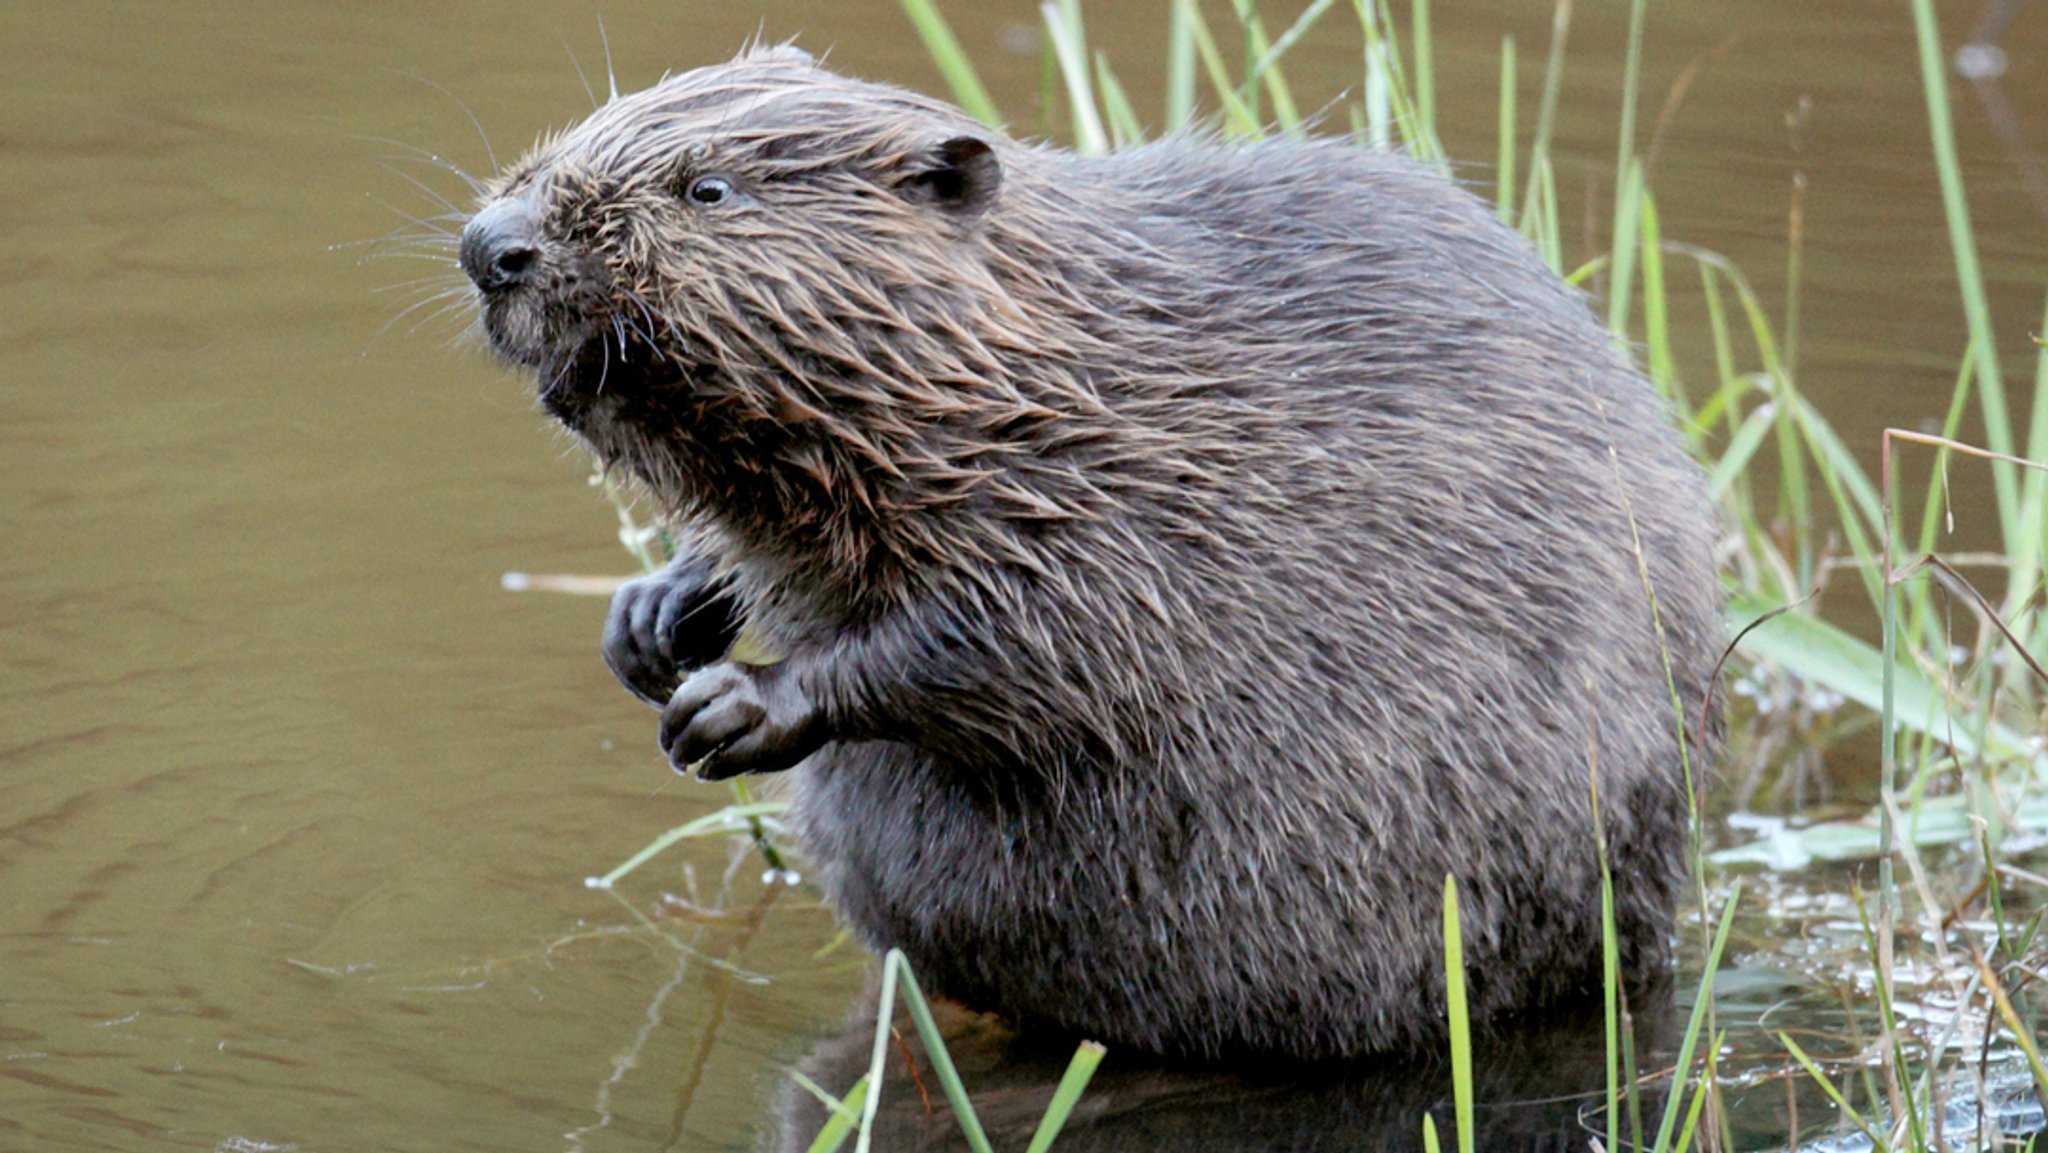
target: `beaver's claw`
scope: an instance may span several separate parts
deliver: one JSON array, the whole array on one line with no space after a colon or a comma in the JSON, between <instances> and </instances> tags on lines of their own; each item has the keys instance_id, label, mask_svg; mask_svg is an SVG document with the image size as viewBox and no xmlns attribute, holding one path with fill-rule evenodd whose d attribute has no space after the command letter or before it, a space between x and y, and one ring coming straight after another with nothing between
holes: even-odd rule
<instances>
[{"instance_id":1,"label":"beaver's claw","mask_svg":"<svg viewBox=\"0 0 2048 1153\"><path fill-rule=\"evenodd\" d=\"M685 675L722 657L739 630L738 604L716 578L711 563L684 556L658 572L625 582L614 594L604 628L602 647L606 662L622 684L647 703L658 708L666 704Z\"/></svg>"},{"instance_id":2,"label":"beaver's claw","mask_svg":"<svg viewBox=\"0 0 2048 1153\"><path fill-rule=\"evenodd\" d=\"M821 713L782 665L756 666L724 661L696 670L679 687L663 710L660 745L677 772L687 772L693 764L701 779L720 780L743 773L773 772L792 767L824 743L827 736Z\"/></svg>"}]
</instances>

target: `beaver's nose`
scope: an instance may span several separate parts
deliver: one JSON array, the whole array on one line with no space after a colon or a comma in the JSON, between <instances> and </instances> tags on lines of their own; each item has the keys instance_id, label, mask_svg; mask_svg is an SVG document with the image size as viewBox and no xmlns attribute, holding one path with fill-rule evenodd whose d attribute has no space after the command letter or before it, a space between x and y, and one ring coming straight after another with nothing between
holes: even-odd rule
<instances>
[{"instance_id":1,"label":"beaver's nose","mask_svg":"<svg viewBox=\"0 0 2048 1153\"><path fill-rule=\"evenodd\" d=\"M536 215L520 199L507 197L495 200L476 213L463 229L458 259L464 271L480 289L488 292L506 289L524 281L535 268L540 254Z\"/></svg>"}]
</instances>

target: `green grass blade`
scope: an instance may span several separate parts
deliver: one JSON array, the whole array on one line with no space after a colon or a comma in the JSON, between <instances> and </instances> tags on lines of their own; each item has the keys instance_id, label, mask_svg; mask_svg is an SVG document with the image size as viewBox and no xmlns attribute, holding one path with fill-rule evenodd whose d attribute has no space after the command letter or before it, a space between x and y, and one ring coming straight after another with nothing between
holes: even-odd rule
<instances>
[{"instance_id":1,"label":"green grass blade","mask_svg":"<svg viewBox=\"0 0 2048 1153\"><path fill-rule=\"evenodd\" d=\"M2006 539L2011 556L2006 604L2009 610L2028 602L2042 587L2043 549L2048 547L2048 474L2029 469L2024 481L2017 536ZM2026 452L2027 458L2048 462L2048 343L2039 343ZM2048 618L2044 618L2034 633L2037 642L2048 645ZM2048 335L2048 302L2044 302L2044 310L2040 332Z\"/></svg>"},{"instance_id":2,"label":"green grass blade","mask_svg":"<svg viewBox=\"0 0 2048 1153\"><path fill-rule=\"evenodd\" d=\"M1533 174L1539 164L1549 164L1549 151L1565 65L1565 53L1571 17L1572 0L1557 0L1553 13L1552 28L1536 128L1531 150L1530 169Z\"/></svg>"},{"instance_id":3,"label":"green grass blade","mask_svg":"<svg viewBox=\"0 0 2048 1153\"><path fill-rule=\"evenodd\" d=\"M1674 405L1681 425L1690 418L1689 404L1684 392L1671 342L1670 321L1662 247L1661 224L1653 196L1646 187L1641 191L1639 212L1640 226L1639 249L1643 280L1644 340L1648 373L1659 392Z\"/></svg>"},{"instance_id":4,"label":"green grass blade","mask_svg":"<svg viewBox=\"0 0 2048 1153\"><path fill-rule=\"evenodd\" d=\"M992 127L1001 127L1003 119L964 50L939 12L933 0L901 0L902 7L961 107L978 120Z\"/></svg>"},{"instance_id":5,"label":"green grass blade","mask_svg":"<svg viewBox=\"0 0 2048 1153\"><path fill-rule=\"evenodd\" d=\"M1314 0L1293 22L1258 58L1251 71L1250 79L1257 80L1314 27L1337 0Z\"/></svg>"},{"instance_id":6,"label":"green grass blade","mask_svg":"<svg viewBox=\"0 0 2048 1153\"><path fill-rule=\"evenodd\" d=\"M1114 145L1120 148L1143 141L1145 134L1125 91L1111 69L1106 54L1097 51L1095 60L1097 84L1102 94L1102 101Z\"/></svg>"},{"instance_id":7,"label":"green grass blade","mask_svg":"<svg viewBox=\"0 0 2048 1153\"><path fill-rule=\"evenodd\" d=\"M1602 953L1603 983L1603 1022L1606 1046L1606 1079L1607 1149L1620 1149L1621 1103L1621 1067L1622 1045L1620 1015L1622 992L1619 956L1618 928L1615 915L1612 880L1605 846L1604 831L1600 829L1597 786L1593 794L1595 824L1600 838L1596 847L1601 870Z\"/></svg>"},{"instance_id":8,"label":"green grass blade","mask_svg":"<svg viewBox=\"0 0 2048 1153\"><path fill-rule=\"evenodd\" d=\"M1109 139L1097 107L1087 65L1088 55L1077 0L1046 0L1041 5L1041 15L1060 67L1066 94L1072 114L1076 149L1084 154L1098 155L1108 151Z\"/></svg>"},{"instance_id":9,"label":"green grass blade","mask_svg":"<svg viewBox=\"0 0 2048 1153\"><path fill-rule=\"evenodd\" d=\"M1675 1067L1677 1083L1682 1085L1690 1072L1702 1025L1712 1004L1714 980L1741 895L1742 887L1739 878L1729 893L1705 963L1700 985L1677 1056ZM1659 1150L1670 1149L1684 1095L1675 1090L1668 1099L1658 1134L1651 1148Z\"/></svg>"},{"instance_id":10,"label":"green grass blade","mask_svg":"<svg viewBox=\"0 0 2048 1153\"><path fill-rule=\"evenodd\" d=\"M1625 172L1616 208L1613 239L1609 262L1609 304L1607 320L1610 331L1617 340L1627 342L1629 311L1633 289L1633 275L1640 229L1639 220L1644 191L1642 169L1639 162L1631 160Z\"/></svg>"},{"instance_id":11,"label":"green grass blade","mask_svg":"<svg viewBox=\"0 0 2048 1153\"><path fill-rule=\"evenodd\" d=\"M1882 501L1860 462L1842 443L1829 424L1800 397L1778 354L1768 315L1744 276L1722 256L1689 246L1673 246L1717 274L1708 280L1708 307L1717 327L1717 353L1726 372L1725 327L1719 314L1718 287L1724 283L1734 289L1776 404L1779 457L1781 510L1787 522L1799 530L1800 561L1796 580L1801 593L1812 587L1811 557L1817 550L1811 538L1810 500L1805 479L1808 452L1823 465L1818 472L1840 514L1841 527L1857 559L1865 563L1858 570L1875 605L1881 594L1872 564L1876 551L1870 536L1882 522Z\"/></svg>"},{"instance_id":12,"label":"green grass blade","mask_svg":"<svg viewBox=\"0 0 2048 1153\"><path fill-rule=\"evenodd\" d=\"M1496 214L1501 221L1512 226L1515 193L1517 66L1514 37L1503 36L1500 69L1501 80L1498 115L1498 142L1496 168Z\"/></svg>"},{"instance_id":13,"label":"green grass blade","mask_svg":"<svg viewBox=\"0 0 2048 1153\"><path fill-rule=\"evenodd\" d=\"M807 1153L836 1153L858 1124L868 1089L868 1077L864 1075L849 1089L844 1099L836 1099L800 1073L792 1073L799 1085L825 1103L831 1114L807 1149Z\"/></svg>"},{"instance_id":14,"label":"green grass blade","mask_svg":"<svg viewBox=\"0 0 2048 1153\"><path fill-rule=\"evenodd\" d=\"M1540 199L1533 214L1540 230L1536 239L1537 245L1547 265L1554 273L1561 274L1563 265L1562 238L1554 171L1549 155L1543 154L1537 161L1534 170L1536 177L1535 190Z\"/></svg>"},{"instance_id":15,"label":"green grass blade","mask_svg":"<svg viewBox=\"0 0 2048 1153\"><path fill-rule=\"evenodd\" d=\"M992 1147L976 1115L919 986L902 953L892 949L885 959L885 965L893 966L897 971L905 1000L936 1076L970 1147L976 1153L993 1153Z\"/></svg>"},{"instance_id":16,"label":"green grass blade","mask_svg":"<svg viewBox=\"0 0 2048 1153\"><path fill-rule=\"evenodd\" d=\"M1423 1136L1423 1146L1426 1153L1441 1153L1440 1143L1433 1115L1426 1112L1422 1116Z\"/></svg>"},{"instance_id":17,"label":"green grass blade","mask_svg":"<svg viewBox=\"0 0 2048 1153\"><path fill-rule=\"evenodd\" d=\"M875 1037L871 1049L870 1065L866 1077L869 1088L863 1108L855 1147L856 1153L870 1153L873 1124L879 1108L880 1093L894 1011L899 974L908 968L900 951L892 949L883 957L881 986L877 1001Z\"/></svg>"},{"instance_id":18,"label":"green grass blade","mask_svg":"<svg viewBox=\"0 0 2048 1153\"><path fill-rule=\"evenodd\" d=\"M1880 1150L1888 1148L1888 1140L1868 1120L1847 1101L1832 1081L1789 1035L1781 1031L1778 1035L1780 1042L1805 1069L1810 1076L1849 1121L1853 1124Z\"/></svg>"},{"instance_id":19,"label":"green grass blade","mask_svg":"<svg viewBox=\"0 0 2048 1153\"><path fill-rule=\"evenodd\" d=\"M1703 1076L1693 1095L1673 1153L1686 1153L1691 1147L1703 1108L1710 1094L1711 1080ZM1714 1048L1718 1049L1722 1044L1725 1034L1715 1037Z\"/></svg>"},{"instance_id":20,"label":"green grass blade","mask_svg":"<svg viewBox=\"0 0 2048 1153\"><path fill-rule=\"evenodd\" d=\"M1646 12L1646 0L1632 0L1624 71L1623 90L1615 180L1618 195L1629 179L1630 168L1636 163L1635 137L1641 54Z\"/></svg>"},{"instance_id":21,"label":"green grass blade","mask_svg":"<svg viewBox=\"0 0 2048 1153\"><path fill-rule=\"evenodd\" d=\"M1291 130L1299 126L1300 118L1289 90L1277 69L1281 57L1297 43L1335 4L1336 0L1316 0L1269 46L1264 47L1250 69L1240 91L1246 91L1261 83L1267 83L1275 102L1276 117L1283 128Z\"/></svg>"},{"instance_id":22,"label":"green grass blade","mask_svg":"<svg viewBox=\"0 0 2048 1153\"><path fill-rule=\"evenodd\" d=\"M1625 1094L1629 1132L1632 1144L1627 1146L1615 1145L1611 1148L1645 1149L1643 1133L1643 1113L1640 1089L1641 1078L1636 1055L1633 1029L1632 1025L1620 1033L1623 1085L1627 1086ZM1696 862L1694 872L1698 876L1699 867Z\"/></svg>"},{"instance_id":23,"label":"green grass blade","mask_svg":"<svg viewBox=\"0 0 2048 1153\"><path fill-rule=\"evenodd\" d=\"M1946 506L1942 494L1951 452L1944 447L1937 449L1922 507L1922 520L1915 555L1924 555L1935 551L1941 514ZM1943 422L1941 436L1953 440L1958 433L1974 368L1975 349L1973 344L1966 348L1958 372L1958 379L1951 395L1951 402Z\"/></svg>"},{"instance_id":24,"label":"green grass blade","mask_svg":"<svg viewBox=\"0 0 2048 1153\"><path fill-rule=\"evenodd\" d=\"M1881 595L1881 574L1876 565L1878 546L1870 537L1882 520L1882 512L1870 512L1877 491L1831 426L1796 394L1780 393L1787 398L1779 403L1789 425L1796 427L1805 451L1821 464L1817 472L1837 510L1839 527L1853 556L1860 562L1855 570L1874 601ZM1813 574L1802 571L1802 587L1812 588Z\"/></svg>"},{"instance_id":25,"label":"green grass blade","mask_svg":"<svg viewBox=\"0 0 2048 1153\"><path fill-rule=\"evenodd\" d=\"M1364 72L1363 92L1360 106L1364 115L1364 131L1369 147L1376 151L1387 151L1393 148L1393 127L1391 70L1387 65L1367 0L1354 0L1354 7L1360 21L1363 34L1362 52Z\"/></svg>"},{"instance_id":26,"label":"green grass blade","mask_svg":"<svg viewBox=\"0 0 2048 1153\"><path fill-rule=\"evenodd\" d=\"M1709 493L1719 499L1746 471L1757 450L1772 430L1774 423L1774 413L1767 408L1757 408L1746 416L1709 474Z\"/></svg>"},{"instance_id":27,"label":"green grass blade","mask_svg":"<svg viewBox=\"0 0 2048 1153\"><path fill-rule=\"evenodd\" d=\"M1429 0L1413 0L1411 38L1414 63L1414 96L1419 139L1428 143L1426 159L1441 160L1444 155L1436 129L1435 112L1435 90L1433 41Z\"/></svg>"},{"instance_id":28,"label":"green grass blade","mask_svg":"<svg viewBox=\"0 0 2048 1153\"><path fill-rule=\"evenodd\" d=\"M1473 1077L1470 1026L1457 889L1455 877L1447 874L1444 889L1444 913L1443 924L1447 1013L1449 1023L1455 1124L1458 1153L1474 1153Z\"/></svg>"},{"instance_id":29,"label":"green grass blade","mask_svg":"<svg viewBox=\"0 0 2048 1153\"><path fill-rule=\"evenodd\" d=\"M1997 452L2012 454L2013 443L1987 292L1980 265L1953 132L1953 120L1947 96L1947 72L1931 0L1912 0L1920 67L1937 170L1957 276L1972 342L1976 347L1979 376L1978 393L1988 447ZM2020 547L2020 530L2017 470L2009 463L1995 462L1993 472L2004 540L2010 549Z\"/></svg>"},{"instance_id":30,"label":"green grass blade","mask_svg":"<svg viewBox=\"0 0 2048 1153\"><path fill-rule=\"evenodd\" d=\"M1193 119L1195 104L1195 72L1197 56L1191 16L1193 0L1174 0L1170 11L1165 91L1165 129L1169 134L1185 130Z\"/></svg>"},{"instance_id":31,"label":"green grass blade","mask_svg":"<svg viewBox=\"0 0 2048 1153\"><path fill-rule=\"evenodd\" d=\"M1786 264L1784 287L1784 309L1782 325L1784 356L1788 371L1796 371L1798 360L1804 261L1805 226L1804 221L1806 178L1804 170L1799 168L1793 175L1791 203L1788 211Z\"/></svg>"},{"instance_id":32,"label":"green grass blade","mask_svg":"<svg viewBox=\"0 0 2048 1153\"><path fill-rule=\"evenodd\" d=\"M849 1107L845 1101L835 1096L800 1071L792 1071L790 1075L797 1085L826 1107L832 1113L848 1116L857 1122L858 1118L858 1110ZM856 1082L856 1088L864 1090L864 1080ZM851 1097L852 1090L848 1090Z\"/></svg>"},{"instance_id":33,"label":"green grass blade","mask_svg":"<svg viewBox=\"0 0 2048 1153\"><path fill-rule=\"evenodd\" d=\"M787 810L787 802L777 801L731 805L672 829L658 837L646 847L603 876L585 879L587 888L610 889L618 881L669 847L683 840L715 835L749 832L751 823L765 817L779 815Z\"/></svg>"},{"instance_id":34,"label":"green grass blade","mask_svg":"<svg viewBox=\"0 0 2048 1153\"><path fill-rule=\"evenodd\" d=\"M1277 56L1265 33L1263 23L1250 0L1233 0L1241 32L1245 39L1247 76L1240 90L1248 105L1256 109L1256 91L1262 85L1273 101L1275 121L1283 130L1292 131L1298 127L1301 118L1283 75L1268 59L1277 60Z\"/></svg>"},{"instance_id":35,"label":"green grass blade","mask_svg":"<svg viewBox=\"0 0 2048 1153\"><path fill-rule=\"evenodd\" d=\"M1384 102L1404 147L1417 157L1434 158L1433 143L1423 139L1390 17L1385 7L1386 0L1353 0L1365 39L1368 103L1375 94ZM1375 134L1374 147L1388 147L1392 143Z\"/></svg>"},{"instance_id":36,"label":"green grass blade","mask_svg":"<svg viewBox=\"0 0 2048 1153\"><path fill-rule=\"evenodd\" d=\"M1695 263L1701 278L1702 296L1708 314L1710 342L1713 350L1719 384L1715 396L1702 404L1694 416L1703 423L1710 424L1717 419L1724 420L1731 432L1742 418L1734 404L1749 391L1747 382L1736 369L1731 328L1728 322L1725 298L1713 266L1705 263Z\"/></svg>"},{"instance_id":37,"label":"green grass blade","mask_svg":"<svg viewBox=\"0 0 2048 1153\"><path fill-rule=\"evenodd\" d=\"M1062 90L1060 66L1051 35L1040 37L1038 49L1038 68L1036 104L1037 134L1049 138L1057 133Z\"/></svg>"},{"instance_id":38,"label":"green grass blade","mask_svg":"<svg viewBox=\"0 0 2048 1153\"><path fill-rule=\"evenodd\" d=\"M1194 0L1178 0L1187 15L1188 27L1213 89L1223 107L1223 126L1226 132L1235 136L1255 138L1262 134L1262 128L1250 107L1238 96L1235 85L1230 81L1227 67L1212 35Z\"/></svg>"},{"instance_id":39,"label":"green grass blade","mask_svg":"<svg viewBox=\"0 0 2048 1153\"><path fill-rule=\"evenodd\" d=\"M1106 1053L1106 1048L1097 1042L1083 1041L1078 1047L1051 1100L1027 1148L1026 1153L1044 1153L1053 1143Z\"/></svg>"}]
</instances>

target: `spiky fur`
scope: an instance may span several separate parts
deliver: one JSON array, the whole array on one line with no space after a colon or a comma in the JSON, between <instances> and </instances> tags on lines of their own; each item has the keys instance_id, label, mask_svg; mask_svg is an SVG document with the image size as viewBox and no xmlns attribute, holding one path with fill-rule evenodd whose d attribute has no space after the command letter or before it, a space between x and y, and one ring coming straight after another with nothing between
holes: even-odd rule
<instances>
[{"instance_id":1,"label":"spiky fur","mask_svg":"<svg viewBox=\"0 0 2048 1153\"><path fill-rule=\"evenodd\" d=\"M529 207L544 238L535 288L486 307L492 344L538 371L543 401L604 460L640 480L727 574L756 634L781 651L837 738L791 772L794 822L837 910L874 947L900 946L929 986L976 1006L1165 1054L1337 1056L1421 1043L1442 1028L1441 891L1446 873L1459 878L1475 1015L1491 1018L1598 988L1601 913L1590 798L1596 762L1626 963L1640 971L1663 964L1682 862L1686 800L1672 696L1697 708L1719 651L1712 508L1658 401L1569 290L1473 198L1418 163L1336 142L1171 140L1096 158L1010 142L933 99L834 75L796 54L771 49L615 100L505 173L494 194ZM1002 174L988 202L963 211L908 194L943 142L985 140ZM736 195L714 209L688 202L688 181L709 172L729 178ZM1659 637L1637 565L1636 533L1664 627Z\"/></svg>"}]
</instances>

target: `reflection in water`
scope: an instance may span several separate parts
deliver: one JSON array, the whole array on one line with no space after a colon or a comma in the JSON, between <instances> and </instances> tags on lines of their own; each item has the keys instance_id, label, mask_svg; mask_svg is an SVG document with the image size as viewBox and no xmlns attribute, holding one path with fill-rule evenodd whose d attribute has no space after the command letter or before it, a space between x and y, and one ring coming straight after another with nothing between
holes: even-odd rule
<instances>
[{"instance_id":1,"label":"reflection in water","mask_svg":"<svg viewBox=\"0 0 2048 1153\"><path fill-rule=\"evenodd\" d=\"M1211 1071L1171 1069L1111 1051L1054 1147L1062 1153L1357 1151L1396 1153L1422 1149L1422 1116L1430 1113L1446 1148L1454 1142L1450 1068L1444 1060L1384 1059L1342 1066L1272 1066ZM1605 1143L1606 1049L1598 1011L1572 1014L1475 1039L1476 1149L1505 1153L1584 1151L1595 1136ZM950 1053L995 1148L1021 1149L1030 1138L1071 1055L1071 1045L1034 1044L987 1018L935 1005ZM960 1148L964 1144L912 1028L900 1023L876 1121L874 1148L892 1151ZM867 1071L873 1037L872 1015L810 1052L797 1070L818 1084L841 1093ZM823 1104L793 1083L779 1095L780 1151L804 1151L827 1118ZM1669 989L1639 995L1639 1003L1657 1006L1636 1019L1638 1049L1645 1070L1667 1065L1673 1021ZM1666 1097L1654 1084L1638 1094L1645 1128L1653 1134ZM907 1072L906 1057L915 1060L918 1074Z\"/></svg>"},{"instance_id":2,"label":"reflection in water","mask_svg":"<svg viewBox=\"0 0 2048 1153\"><path fill-rule=\"evenodd\" d=\"M646 1003L641 1021L624 1047L611 1059L609 1071L597 1084L588 1122L565 1132L568 1153L580 1153L603 1146L598 1139L616 1120L615 1096L630 1074L641 1065L658 1031L674 1025L669 1019L669 1000L684 987L693 970L710 970L718 974L708 995L701 995L686 1015L703 1019L685 1068L660 1071L675 1083L673 1112L656 1148L666 1150L686 1147L687 1123L720 1042L735 990L743 986L758 988L771 984L769 977L742 967L745 956L788 884L771 876L757 898L746 904L735 903L732 887L735 872L752 859L751 853L734 852L716 896L708 902L664 893L653 918L611 889L603 889L660 952L673 952L673 970ZM714 924L731 930L716 942L707 939Z\"/></svg>"}]
</instances>

